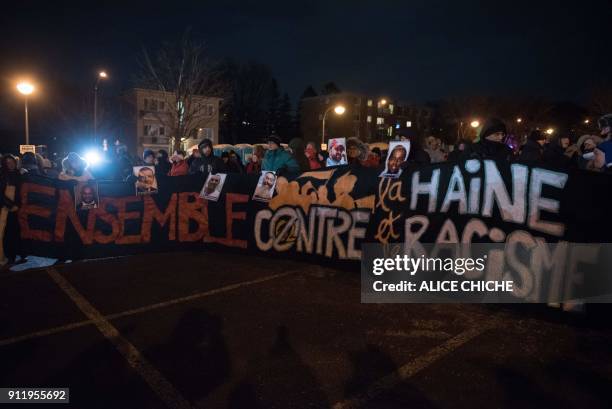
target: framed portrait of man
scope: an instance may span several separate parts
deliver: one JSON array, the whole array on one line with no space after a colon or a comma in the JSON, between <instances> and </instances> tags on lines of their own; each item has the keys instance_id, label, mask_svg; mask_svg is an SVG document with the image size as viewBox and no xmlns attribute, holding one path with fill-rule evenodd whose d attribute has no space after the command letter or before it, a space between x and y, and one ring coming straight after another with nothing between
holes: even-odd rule
<instances>
[{"instance_id":1,"label":"framed portrait of man","mask_svg":"<svg viewBox=\"0 0 612 409\"><path fill-rule=\"evenodd\" d=\"M410 148L410 141L393 141L389 143L389 148L385 164L385 168L379 176L382 177L397 178L402 174L404 164L408 159Z\"/></svg>"},{"instance_id":2,"label":"framed portrait of man","mask_svg":"<svg viewBox=\"0 0 612 409\"><path fill-rule=\"evenodd\" d=\"M154 166L134 166L133 169L133 173L136 177L136 181L135 186L137 195L141 195L154 194L158 192L158 187L155 172Z\"/></svg>"},{"instance_id":3,"label":"framed portrait of man","mask_svg":"<svg viewBox=\"0 0 612 409\"><path fill-rule=\"evenodd\" d=\"M276 185L277 177L276 173L271 171L262 171L252 198L254 200L260 201L267 202L273 197L274 191Z\"/></svg>"}]
</instances>

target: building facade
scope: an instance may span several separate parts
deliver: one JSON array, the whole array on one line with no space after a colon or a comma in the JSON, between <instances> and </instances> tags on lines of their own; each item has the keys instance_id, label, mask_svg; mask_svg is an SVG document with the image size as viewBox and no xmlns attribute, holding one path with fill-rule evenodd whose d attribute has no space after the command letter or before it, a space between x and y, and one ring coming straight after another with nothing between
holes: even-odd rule
<instances>
[{"instance_id":1,"label":"building facade","mask_svg":"<svg viewBox=\"0 0 612 409\"><path fill-rule=\"evenodd\" d=\"M146 89L134 88L124 94L124 116L125 124L124 141L129 151L141 156L145 149L159 150L163 149L171 152L175 138L181 138L181 145L184 150L190 149L204 138L210 138L216 145L219 140L219 106L222 99L214 97L192 96L189 107L184 107L176 101L174 93ZM185 122L186 135L175 135L177 127L175 124L179 115Z\"/></svg>"},{"instance_id":2,"label":"building facade","mask_svg":"<svg viewBox=\"0 0 612 409\"><path fill-rule=\"evenodd\" d=\"M340 93L303 98L301 102L300 117L300 131L305 140L321 144L334 137L356 137L366 142L387 141L403 134L421 134L429 131L432 117L432 110L421 105L410 104L383 98L375 98L360 94L350 93ZM333 108L338 105L345 106L345 112L341 115L335 114ZM322 140L323 132L323 118L325 114L325 141Z\"/></svg>"}]
</instances>

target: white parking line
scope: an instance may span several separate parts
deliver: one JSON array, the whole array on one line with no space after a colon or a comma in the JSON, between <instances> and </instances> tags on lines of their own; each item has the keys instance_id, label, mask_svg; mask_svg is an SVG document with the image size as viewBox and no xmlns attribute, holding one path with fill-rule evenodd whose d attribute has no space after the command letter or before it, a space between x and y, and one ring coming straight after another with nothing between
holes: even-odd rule
<instances>
[{"instance_id":1,"label":"white parking line","mask_svg":"<svg viewBox=\"0 0 612 409\"><path fill-rule=\"evenodd\" d=\"M420 371L426 368L435 362L493 327L493 324L483 324L467 330L450 339L434 348L410 362L402 366L395 371L372 384L364 393L350 399L336 403L332 409L340 409L357 408L365 405L369 401L380 394L391 389L406 380L412 377Z\"/></svg>"},{"instance_id":2,"label":"white parking line","mask_svg":"<svg viewBox=\"0 0 612 409\"><path fill-rule=\"evenodd\" d=\"M183 303L245 287L284 277L299 272L297 270L263 277L256 279L229 285L206 291L166 301L109 315L103 316L106 320L110 320L146 312L161 308ZM91 320L85 320L34 332L18 336L0 340L0 347L13 344L24 341L55 334L89 325L95 323Z\"/></svg>"},{"instance_id":3,"label":"white parking line","mask_svg":"<svg viewBox=\"0 0 612 409\"><path fill-rule=\"evenodd\" d=\"M169 408L186 409L191 408L190 404L178 391L140 352L137 348L121 335L117 329L106 319L62 276L53 268L49 268L47 271L49 275L76 305L94 324L98 329L117 349L126 360L129 365L139 374L150 387Z\"/></svg>"}]
</instances>

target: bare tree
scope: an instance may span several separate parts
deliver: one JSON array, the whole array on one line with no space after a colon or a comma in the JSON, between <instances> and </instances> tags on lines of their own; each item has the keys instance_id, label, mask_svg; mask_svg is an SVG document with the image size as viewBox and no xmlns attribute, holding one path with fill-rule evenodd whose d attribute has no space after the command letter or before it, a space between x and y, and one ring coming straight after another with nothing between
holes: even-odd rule
<instances>
[{"instance_id":1,"label":"bare tree","mask_svg":"<svg viewBox=\"0 0 612 409\"><path fill-rule=\"evenodd\" d=\"M141 64L141 72L137 82L144 88L162 91L165 109L152 112L168 131L168 136L173 138L173 149L181 149L181 139L197 135L198 128L206 126L206 122L212 120L208 112L206 104L201 104L202 96L209 97L224 97L225 87L220 74L206 56L204 44L192 39L190 30L186 30L180 41L176 44L164 43L154 56L144 49Z\"/></svg>"}]
</instances>

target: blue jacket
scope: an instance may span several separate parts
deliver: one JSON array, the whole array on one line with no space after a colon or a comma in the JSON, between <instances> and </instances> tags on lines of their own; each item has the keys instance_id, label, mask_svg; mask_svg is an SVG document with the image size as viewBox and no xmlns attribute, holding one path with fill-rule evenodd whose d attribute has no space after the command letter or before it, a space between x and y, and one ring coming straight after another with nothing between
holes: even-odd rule
<instances>
[{"instance_id":1,"label":"blue jacket","mask_svg":"<svg viewBox=\"0 0 612 409\"><path fill-rule=\"evenodd\" d=\"M301 171L296 160L289 152L279 148L280 149L266 151L263 161L262 166L262 170L272 171L276 172L283 167L283 170L292 173Z\"/></svg>"}]
</instances>

